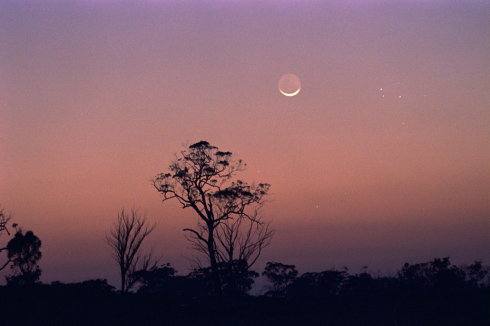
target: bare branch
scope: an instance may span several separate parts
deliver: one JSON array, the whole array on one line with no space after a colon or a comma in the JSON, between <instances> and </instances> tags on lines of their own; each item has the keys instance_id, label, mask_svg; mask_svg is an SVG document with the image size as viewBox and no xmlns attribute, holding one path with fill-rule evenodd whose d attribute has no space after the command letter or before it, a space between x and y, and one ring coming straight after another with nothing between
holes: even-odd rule
<instances>
[{"instance_id":1,"label":"bare branch","mask_svg":"<svg viewBox=\"0 0 490 326\"><path fill-rule=\"evenodd\" d=\"M199 141L179 153L169 166L168 171L157 175L153 181L153 186L162 196L162 202L172 199L177 200L183 208L192 208L198 218L198 227L184 229L187 239L195 250L208 256L211 267L215 268L218 262L227 261L237 258L249 259L252 264L256 261L263 248L269 244L272 233L268 224L264 226L257 216L256 212L263 204L270 187L267 183L249 184L236 178L237 173L243 170L246 165L240 160L234 160L232 152L220 150L206 141Z\"/></svg>"},{"instance_id":2,"label":"bare branch","mask_svg":"<svg viewBox=\"0 0 490 326\"><path fill-rule=\"evenodd\" d=\"M9 237L10 235L10 231L9 233L8 225L11 219L11 216L4 208L0 207L0 236L4 233L6 233ZM11 260L7 258L7 260L4 264L0 266L0 271L4 269L10 264ZM0 252L7 250L7 247L2 247L4 248L0 248ZM15 228L15 223L14 226Z\"/></svg>"},{"instance_id":3,"label":"bare branch","mask_svg":"<svg viewBox=\"0 0 490 326\"><path fill-rule=\"evenodd\" d=\"M116 222L106 237L106 241L113 251L114 260L118 264L121 280L121 292L128 292L134 284L134 280L128 277L138 269L145 268L149 268L151 264L156 264L152 258L151 253L144 256L141 252L141 248L145 240L155 228L155 224L149 225L144 216L139 215L136 209L132 209L129 214L123 209L121 209Z\"/></svg>"}]
</instances>

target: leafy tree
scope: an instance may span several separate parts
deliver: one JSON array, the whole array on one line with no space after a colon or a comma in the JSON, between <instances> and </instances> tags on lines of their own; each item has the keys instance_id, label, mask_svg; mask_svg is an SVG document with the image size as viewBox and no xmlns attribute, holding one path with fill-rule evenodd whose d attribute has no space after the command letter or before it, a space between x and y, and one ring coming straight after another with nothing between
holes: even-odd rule
<instances>
[{"instance_id":1,"label":"leafy tree","mask_svg":"<svg viewBox=\"0 0 490 326\"><path fill-rule=\"evenodd\" d=\"M486 278L487 278L489 274L489 270L488 266L484 266L481 261L476 261L469 266L465 266L464 268L466 275L466 279L470 286L477 287L479 287L484 286Z\"/></svg>"},{"instance_id":2,"label":"leafy tree","mask_svg":"<svg viewBox=\"0 0 490 326\"><path fill-rule=\"evenodd\" d=\"M289 288L288 295L304 298L306 297L319 299L322 298L326 298L338 295L342 288L342 286L348 275L347 271L330 270L319 272L310 272L302 274L300 277L296 278Z\"/></svg>"},{"instance_id":3,"label":"leafy tree","mask_svg":"<svg viewBox=\"0 0 490 326\"><path fill-rule=\"evenodd\" d=\"M247 294L252 287L255 278L259 276L259 274L250 270L246 262L242 260L234 260L236 261L218 263L218 265L214 269L210 267L196 269L188 276L204 283L207 288L209 293L228 296L242 296ZM218 278L219 289L216 291L215 284L216 286L215 279Z\"/></svg>"},{"instance_id":4,"label":"leafy tree","mask_svg":"<svg viewBox=\"0 0 490 326\"><path fill-rule=\"evenodd\" d=\"M370 274L366 271L364 271L358 274L350 275L343 281L341 292L344 296L349 295L353 297L362 298L368 298L371 296L387 297L397 288L397 284L395 279L390 277L375 277Z\"/></svg>"},{"instance_id":5,"label":"leafy tree","mask_svg":"<svg viewBox=\"0 0 490 326\"><path fill-rule=\"evenodd\" d=\"M430 262L426 263L411 264L406 263L398 274L401 284L408 288L415 289L426 289L446 291L455 288L460 288L464 287L466 275L464 271L460 268L458 266L452 265L449 258L445 257L446 258L437 258Z\"/></svg>"},{"instance_id":6,"label":"leafy tree","mask_svg":"<svg viewBox=\"0 0 490 326\"><path fill-rule=\"evenodd\" d=\"M267 262L264 272L261 274L264 276L272 283L272 289L268 293L269 295L276 296L284 296L288 287L294 282L298 275L295 265L288 265L277 262Z\"/></svg>"},{"instance_id":7,"label":"leafy tree","mask_svg":"<svg viewBox=\"0 0 490 326\"><path fill-rule=\"evenodd\" d=\"M177 271L168 263L160 266L154 266L153 268L140 270L133 272L130 276L133 280L135 284L139 285L138 292L142 293L159 292L163 292L167 288L174 277Z\"/></svg>"},{"instance_id":8,"label":"leafy tree","mask_svg":"<svg viewBox=\"0 0 490 326\"><path fill-rule=\"evenodd\" d=\"M51 283L50 286L56 288L66 291L72 291L80 293L87 296L96 296L105 294L106 295L113 293L113 291L116 289L108 283L106 279L91 279L80 282L70 283L64 283L57 281Z\"/></svg>"},{"instance_id":9,"label":"leafy tree","mask_svg":"<svg viewBox=\"0 0 490 326\"><path fill-rule=\"evenodd\" d=\"M270 184L260 183L251 185L237 178L238 172L242 171L245 165L241 160L235 161L231 152L220 150L206 141L200 141L183 150L169 166L169 172L162 173L154 178L154 188L162 195L163 201L174 199L178 201L184 209L190 208L195 212L198 218L197 227L184 229L187 234L187 239L193 244L193 248L206 255L213 270L217 270L218 264L237 260L245 261L249 268L257 259L264 247L268 245L272 234L268 224L263 222L258 213L270 188Z\"/></svg>"},{"instance_id":10,"label":"leafy tree","mask_svg":"<svg viewBox=\"0 0 490 326\"><path fill-rule=\"evenodd\" d=\"M39 279L41 274L41 270L38 263L42 256L40 249L41 245L41 241L32 231L28 231L24 234L22 230L18 230L12 239L7 243L7 256L11 264L11 268L14 274L6 277L8 285L28 285L36 283Z\"/></svg>"}]
</instances>

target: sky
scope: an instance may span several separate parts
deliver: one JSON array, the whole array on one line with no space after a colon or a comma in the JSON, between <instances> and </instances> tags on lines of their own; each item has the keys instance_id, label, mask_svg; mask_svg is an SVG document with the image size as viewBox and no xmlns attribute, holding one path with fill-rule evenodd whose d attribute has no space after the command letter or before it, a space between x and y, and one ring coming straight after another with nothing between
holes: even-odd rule
<instances>
[{"instance_id":1,"label":"sky","mask_svg":"<svg viewBox=\"0 0 490 326\"><path fill-rule=\"evenodd\" d=\"M231 152L248 163L242 179L272 184L270 198L263 212L276 229L275 237L256 267L259 271L270 260L296 264L300 272L347 266L356 271L366 265L372 272L391 273L404 263L449 256L457 263L468 263L478 259L490 264L490 11L489 1L295 1L291 0L241 1L1 1L0 6L0 203L25 230L31 229L42 239L42 280L77 281L90 278L117 279L117 271L104 238L121 207L137 207L158 225L147 246L183 273L188 272L193 254L180 231L196 222L193 214L170 202L162 203L150 180L165 170L177 151L202 139ZM277 87L281 75L293 73L301 79L301 92L295 97L282 96Z\"/></svg>"}]
</instances>

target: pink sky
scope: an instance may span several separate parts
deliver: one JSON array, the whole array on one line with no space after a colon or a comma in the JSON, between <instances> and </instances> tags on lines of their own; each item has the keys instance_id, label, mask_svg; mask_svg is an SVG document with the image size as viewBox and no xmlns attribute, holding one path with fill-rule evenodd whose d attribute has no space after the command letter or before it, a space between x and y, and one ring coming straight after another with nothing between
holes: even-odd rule
<instances>
[{"instance_id":1,"label":"pink sky","mask_svg":"<svg viewBox=\"0 0 490 326\"><path fill-rule=\"evenodd\" d=\"M0 3L0 202L25 229L32 229L43 240L43 279L67 281L99 277L114 279L116 274L104 236L120 207L138 206L159 224L150 245L181 271L187 271L191 254L180 229L194 222L193 214L167 202L164 206L149 182L154 175L163 172L177 150L203 138L247 161L247 180L272 183L271 201L264 212L277 230L272 246L264 254L262 261L275 260L297 264L302 271L346 265L355 269L367 265L373 270L392 271L404 262L451 255L458 263L481 259L490 263L490 65L490 4L480 1L449 3L442 1L334 1L193 1L183 2L157 1L134 4L109 1L40 1ZM279 77L287 72L299 75L303 88L298 97L286 98L276 90Z\"/></svg>"}]
</instances>

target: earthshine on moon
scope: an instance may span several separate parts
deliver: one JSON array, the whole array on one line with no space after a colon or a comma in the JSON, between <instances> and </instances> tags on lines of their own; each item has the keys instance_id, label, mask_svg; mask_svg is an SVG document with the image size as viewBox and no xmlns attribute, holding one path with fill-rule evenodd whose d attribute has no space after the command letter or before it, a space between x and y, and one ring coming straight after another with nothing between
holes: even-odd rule
<instances>
[{"instance_id":1,"label":"earthshine on moon","mask_svg":"<svg viewBox=\"0 0 490 326\"><path fill-rule=\"evenodd\" d=\"M281 77L278 83L278 88L281 94L288 97L292 97L298 95L301 90L301 82L298 76L294 74L286 74L282 76Z\"/></svg>"}]
</instances>

